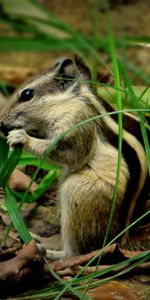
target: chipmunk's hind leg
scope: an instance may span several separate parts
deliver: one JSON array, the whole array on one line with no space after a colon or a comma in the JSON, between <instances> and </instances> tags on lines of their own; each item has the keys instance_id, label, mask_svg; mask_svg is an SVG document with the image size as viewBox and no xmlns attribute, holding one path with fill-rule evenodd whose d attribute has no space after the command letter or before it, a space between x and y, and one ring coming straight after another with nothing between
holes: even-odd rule
<instances>
[{"instance_id":1,"label":"chipmunk's hind leg","mask_svg":"<svg viewBox=\"0 0 150 300\"><path fill-rule=\"evenodd\" d=\"M62 209L61 212L62 239L64 248L65 255L70 256L84 254L102 247L104 238L109 217L110 210L113 190L113 186L108 184L106 189L106 184L93 173L88 171L88 177L87 172L83 172L79 174L74 174L71 176L69 176L63 184L60 192ZM120 223L117 217L121 214L116 210L114 221L111 230L111 236L114 236L118 231L120 227Z\"/></svg>"}]
</instances>

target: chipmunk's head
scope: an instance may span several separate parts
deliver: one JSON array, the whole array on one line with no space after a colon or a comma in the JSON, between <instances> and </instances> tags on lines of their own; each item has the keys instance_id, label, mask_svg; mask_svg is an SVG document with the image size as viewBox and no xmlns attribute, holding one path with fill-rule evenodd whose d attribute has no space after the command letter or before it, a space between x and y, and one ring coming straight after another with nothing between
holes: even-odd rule
<instances>
[{"instance_id":1,"label":"chipmunk's head","mask_svg":"<svg viewBox=\"0 0 150 300\"><path fill-rule=\"evenodd\" d=\"M48 112L52 111L55 106L55 110L59 109L59 105L74 98L80 94L80 87L86 84L88 87L88 81L90 81L90 73L88 69L81 61L77 59L73 60L69 58L63 58L58 61L46 71L39 76L33 78L24 85L14 96L11 102L8 106L5 111L0 118L0 131L6 136L10 130L23 128L31 135L40 137L46 135L46 129L43 133L43 128L46 128L48 124Z\"/></svg>"}]
</instances>

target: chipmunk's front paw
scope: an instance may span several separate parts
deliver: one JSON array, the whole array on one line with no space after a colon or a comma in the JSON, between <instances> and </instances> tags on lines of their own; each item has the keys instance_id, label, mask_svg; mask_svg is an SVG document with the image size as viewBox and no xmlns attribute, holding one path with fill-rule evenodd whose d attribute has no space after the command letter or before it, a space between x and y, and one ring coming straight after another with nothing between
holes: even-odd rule
<instances>
[{"instance_id":1,"label":"chipmunk's front paw","mask_svg":"<svg viewBox=\"0 0 150 300\"><path fill-rule=\"evenodd\" d=\"M13 147L19 144L22 144L24 146L27 144L29 137L25 130L23 129L18 129L10 131L7 137L7 142L11 148L12 147Z\"/></svg>"}]
</instances>

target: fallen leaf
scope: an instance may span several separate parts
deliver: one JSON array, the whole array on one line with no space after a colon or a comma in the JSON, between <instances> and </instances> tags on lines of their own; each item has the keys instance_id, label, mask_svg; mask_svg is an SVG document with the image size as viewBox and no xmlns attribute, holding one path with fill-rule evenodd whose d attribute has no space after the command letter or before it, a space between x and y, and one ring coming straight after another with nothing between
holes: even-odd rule
<instances>
[{"instance_id":1,"label":"fallen leaf","mask_svg":"<svg viewBox=\"0 0 150 300\"><path fill-rule=\"evenodd\" d=\"M88 294L92 299L99 300L138 300L137 298L128 287L128 286L117 281L112 281L102 286L97 287L89 291Z\"/></svg>"}]
</instances>

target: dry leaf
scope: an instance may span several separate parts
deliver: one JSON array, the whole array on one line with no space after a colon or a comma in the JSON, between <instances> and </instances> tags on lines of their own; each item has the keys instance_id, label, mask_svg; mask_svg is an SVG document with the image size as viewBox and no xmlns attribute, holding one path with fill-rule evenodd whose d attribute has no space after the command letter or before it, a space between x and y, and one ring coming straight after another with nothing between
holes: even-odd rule
<instances>
[{"instance_id":1,"label":"dry leaf","mask_svg":"<svg viewBox=\"0 0 150 300\"><path fill-rule=\"evenodd\" d=\"M92 299L99 300L137 300L136 296L135 296L132 292L126 285L121 283L117 281L112 281L102 286L96 288L89 291L88 294Z\"/></svg>"}]
</instances>

